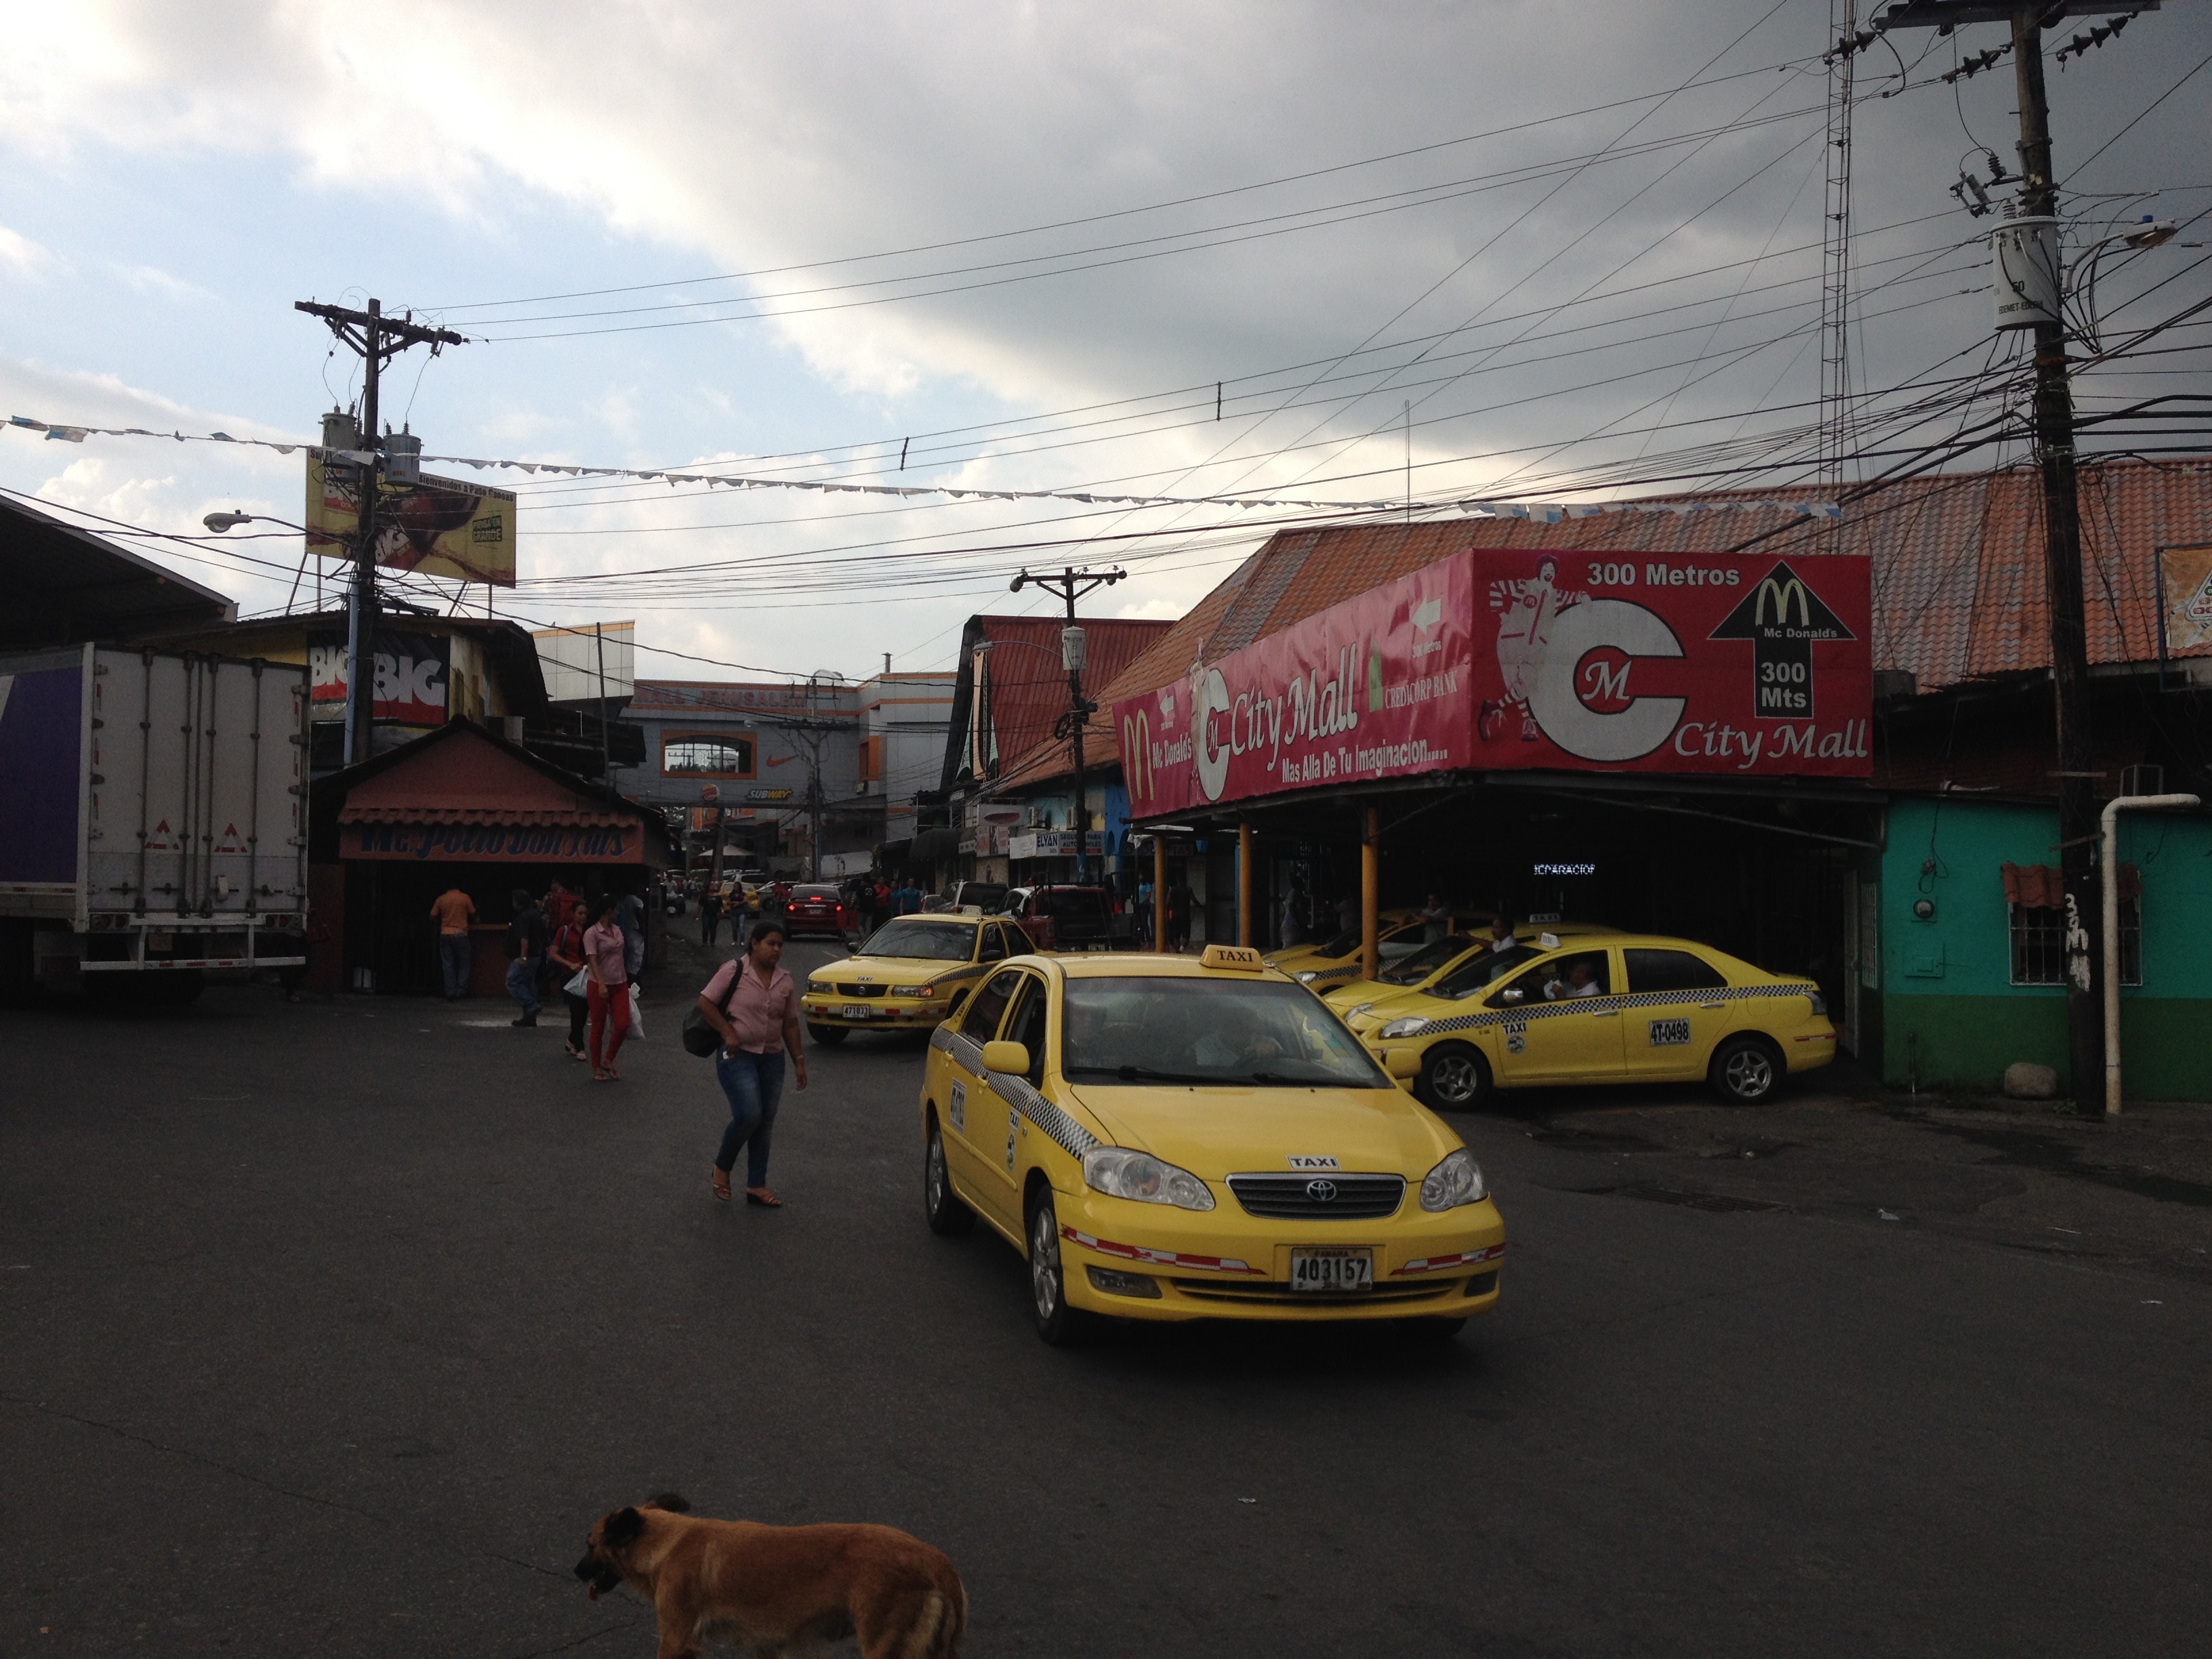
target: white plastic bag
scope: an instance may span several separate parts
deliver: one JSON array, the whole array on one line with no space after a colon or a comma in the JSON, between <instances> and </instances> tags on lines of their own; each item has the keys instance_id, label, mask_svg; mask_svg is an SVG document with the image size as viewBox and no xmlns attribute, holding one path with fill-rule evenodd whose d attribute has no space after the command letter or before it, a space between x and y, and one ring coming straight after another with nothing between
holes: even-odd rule
<instances>
[{"instance_id":1,"label":"white plastic bag","mask_svg":"<svg viewBox=\"0 0 2212 1659\"><path fill-rule=\"evenodd\" d=\"M644 1035L639 991L636 982L631 981L627 988L629 1002L629 1037L634 1039L642 1038Z\"/></svg>"},{"instance_id":2,"label":"white plastic bag","mask_svg":"<svg viewBox=\"0 0 2212 1659\"><path fill-rule=\"evenodd\" d=\"M589 981L588 969L580 968L562 988L564 994L578 997L586 997Z\"/></svg>"}]
</instances>

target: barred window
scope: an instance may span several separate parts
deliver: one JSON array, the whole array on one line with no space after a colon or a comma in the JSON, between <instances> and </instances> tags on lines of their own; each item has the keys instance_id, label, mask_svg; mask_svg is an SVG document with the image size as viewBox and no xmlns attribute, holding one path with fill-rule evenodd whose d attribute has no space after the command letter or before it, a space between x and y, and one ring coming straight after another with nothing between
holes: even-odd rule
<instances>
[{"instance_id":1,"label":"barred window","mask_svg":"<svg viewBox=\"0 0 2212 1659\"><path fill-rule=\"evenodd\" d=\"M2008 906L2010 927L2010 983L2018 986L2061 985L2064 982L2064 911L2056 907L2031 906L2015 902ZM2141 896L2130 894L2118 901L2120 982L2128 988L2142 986Z\"/></svg>"},{"instance_id":2,"label":"barred window","mask_svg":"<svg viewBox=\"0 0 2212 1659\"><path fill-rule=\"evenodd\" d=\"M2059 985L2063 981L2064 940L2063 911L2057 908L2014 903L2008 906L2010 920L2010 983L2018 986Z\"/></svg>"}]
</instances>

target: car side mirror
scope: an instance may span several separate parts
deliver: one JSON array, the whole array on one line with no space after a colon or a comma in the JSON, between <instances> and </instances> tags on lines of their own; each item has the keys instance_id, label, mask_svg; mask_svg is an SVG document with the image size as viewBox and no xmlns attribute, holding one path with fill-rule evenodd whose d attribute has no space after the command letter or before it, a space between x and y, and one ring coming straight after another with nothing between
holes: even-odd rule
<instances>
[{"instance_id":1,"label":"car side mirror","mask_svg":"<svg viewBox=\"0 0 2212 1659\"><path fill-rule=\"evenodd\" d=\"M1499 992L1497 1000L1501 1004L1518 1004L1525 999L1525 993L1521 988L1509 986Z\"/></svg>"},{"instance_id":2,"label":"car side mirror","mask_svg":"<svg viewBox=\"0 0 2212 1659\"><path fill-rule=\"evenodd\" d=\"M1030 1071L1030 1059L1026 1044L1010 1041L991 1041L983 1046L981 1063L985 1072L1013 1075L1024 1075Z\"/></svg>"},{"instance_id":3,"label":"car side mirror","mask_svg":"<svg viewBox=\"0 0 2212 1659\"><path fill-rule=\"evenodd\" d=\"M1421 1070L1422 1058L1418 1049L1394 1048L1385 1052L1384 1066L1388 1074L1395 1079L1408 1080L1418 1077Z\"/></svg>"}]
</instances>

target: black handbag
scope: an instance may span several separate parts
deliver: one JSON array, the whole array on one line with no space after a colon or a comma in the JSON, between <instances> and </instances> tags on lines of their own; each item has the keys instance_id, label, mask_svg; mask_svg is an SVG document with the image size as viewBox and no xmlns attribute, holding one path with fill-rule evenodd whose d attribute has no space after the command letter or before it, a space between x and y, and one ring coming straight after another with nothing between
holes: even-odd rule
<instances>
[{"instance_id":1,"label":"black handbag","mask_svg":"<svg viewBox=\"0 0 2212 1659\"><path fill-rule=\"evenodd\" d=\"M707 1018L696 999L681 1024L681 1040L686 1051L697 1057L713 1057L723 1045L721 1035ZM726 1019L729 999L734 996L738 982L737 975L733 974L730 992L720 1006ZM741 959L737 965L738 973L742 974L744 964Z\"/></svg>"}]
</instances>

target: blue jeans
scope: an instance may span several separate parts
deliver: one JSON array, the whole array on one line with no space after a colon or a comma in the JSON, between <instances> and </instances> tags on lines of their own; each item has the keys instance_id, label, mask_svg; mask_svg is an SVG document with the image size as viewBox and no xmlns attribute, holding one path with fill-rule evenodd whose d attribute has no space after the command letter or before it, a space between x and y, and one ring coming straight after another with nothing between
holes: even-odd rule
<instances>
[{"instance_id":1,"label":"blue jeans","mask_svg":"<svg viewBox=\"0 0 2212 1659\"><path fill-rule=\"evenodd\" d=\"M449 1000L460 998L467 993L470 986L472 940L468 933L441 933L439 938L438 949L445 996Z\"/></svg>"},{"instance_id":2,"label":"blue jeans","mask_svg":"<svg viewBox=\"0 0 2212 1659\"><path fill-rule=\"evenodd\" d=\"M739 1147L746 1146L748 1160L747 1188L765 1186L772 1132L785 1069L784 1053L760 1054L740 1050L733 1057L723 1051L716 1055L716 1075L729 1103L731 1121L723 1135L714 1166L726 1174L733 1169Z\"/></svg>"},{"instance_id":3,"label":"blue jeans","mask_svg":"<svg viewBox=\"0 0 2212 1659\"><path fill-rule=\"evenodd\" d=\"M541 1008L536 988L541 959L526 957L518 957L510 963L506 976L506 988L509 995L520 1004L526 1016L534 1016Z\"/></svg>"}]
</instances>

